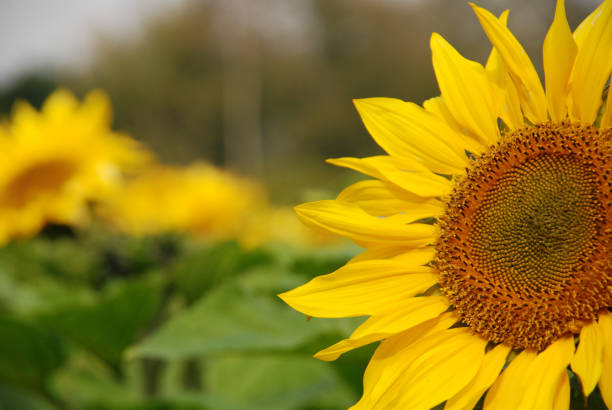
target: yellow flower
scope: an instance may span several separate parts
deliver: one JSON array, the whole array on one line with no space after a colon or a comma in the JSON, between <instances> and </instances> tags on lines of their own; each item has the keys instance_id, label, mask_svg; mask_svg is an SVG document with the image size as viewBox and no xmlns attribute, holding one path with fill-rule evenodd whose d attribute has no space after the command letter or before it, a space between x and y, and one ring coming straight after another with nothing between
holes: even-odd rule
<instances>
[{"instance_id":1,"label":"yellow flower","mask_svg":"<svg viewBox=\"0 0 612 410\"><path fill-rule=\"evenodd\" d=\"M241 223L249 212L262 201L262 195L258 186L254 183L202 163L197 163L185 168L158 166L149 170L115 191L102 205L100 211L101 215L122 231L136 235L146 235L170 232L187 232L197 236L234 237L241 228Z\"/></svg>"},{"instance_id":2,"label":"yellow flower","mask_svg":"<svg viewBox=\"0 0 612 410\"><path fill-rule=\"evenodd\" d=\"M246 220L237 237L238 241L243 245L247 247L254 247L262 244L271 242L288 244L299 247L320 247L324 245L331 245L341 243L335 235L310 228L301 224L295 214L290 208L280 206L278 207L267 204L262 204L262 206L252 212Z\"/></svg>"},{"instance_id":3,"label":"yellow flower","mask_svg":"<svg viewBox=\"0 0 612 410\"><path fill-rule=\"evenodd\" d=\"M484 409L568 409L570 389L568 371L578 375L585 398L599 385L604 402L612 408L612 114L612 92L601 101L612 67L612 0L606 0L572 33L567 23L563 0L558 1L554 20L543 45L545 89L524 49L506 27L507 12L497 18L483 8L472 6L494 48L485 66L466 59L438 34L431 35L432 61L442 95L419 105L394 99L374 98L354 102L368 131L389 155L331 160L333 164L351 168L375 178L349 186L334 200L308 203L295 208L303 222L350 238L367 249L342 268L279 296L288 304L307 315L322 317L370 316L349 337L316 354L321 360L333 360L350 349L382 340L365 371L363 396L354 409L427 409L446 401L445 409L471 409L485 392Z\"/></svg>"},{"instance_id":4,"label":"yellow flower","mask_svg":"<svg viewBox=\"0 0 612 410\"><path fill-rule=\"evenodd\" d=\"M0 243L4 243L14 237L34 235L47 223L76 224L85 222L88 216L87 203L96 199L117 181L121 175L120 171L143 163L148 157L134 140L110 131L111 117L110 104L107 96L98 90L89 93L82 104L67 90L58 90L47 99L39 112L25 102L16 103L11 119L0 126L0 150L3 159L0 163Z\"/></svg>"}]
</instances>

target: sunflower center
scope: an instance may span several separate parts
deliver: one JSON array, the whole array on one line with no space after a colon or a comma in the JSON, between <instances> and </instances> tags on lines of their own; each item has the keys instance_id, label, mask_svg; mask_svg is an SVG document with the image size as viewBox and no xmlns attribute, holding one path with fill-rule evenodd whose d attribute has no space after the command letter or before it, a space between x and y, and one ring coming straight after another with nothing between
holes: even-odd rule
<instances>
[{"instance_id":1,"label":"sunflower center","mask_svg":"<svg viewBox=\"0 0 612 410\"><path fill-rule=\"evenodd\" d=\"M19 173L6 187L3 196L3 202L5 206L16 207L22 207L26 205L37 198L46 196L57 192L62 189L63 185L73 176L76 171L74 165L66 161L54 160L35 164Z\"/></svg>"},{"instance_id":2,"label":"sunflower center","mask_svg":"<svg viewBox=\"0 0 612 410\"><path fill-rule=\"evenodd\" d=\"M545 124L515 131L475 161L462 180L457 183L449 199L445 215L440 218L441 236L437 246L436 265L440 271L442 288L466 324L487 339L521 348L542 349L564 333L580 330L581 324L596 317L597 311L611 305L612 239L612 214L610 174L612 170L612 145L609 137L590 127Z\"/></svg>"},{"instance_id":3,"label":"sunflower center","mask_svg":"<svg viewBox=\"0 0 612 410\"><path fill-rule=\"evenodd\" d=\"M572 155L543 155L531 159L510 169L486 192L479 208L475 210L473 221L474 225L470 239L474 261L489 273L491 280L510 289L518 295L526 295L562 285L578 266L596 232L597 218L601 213L595 194L594 178L590 169Z\"/></svg>"}]
</instances>

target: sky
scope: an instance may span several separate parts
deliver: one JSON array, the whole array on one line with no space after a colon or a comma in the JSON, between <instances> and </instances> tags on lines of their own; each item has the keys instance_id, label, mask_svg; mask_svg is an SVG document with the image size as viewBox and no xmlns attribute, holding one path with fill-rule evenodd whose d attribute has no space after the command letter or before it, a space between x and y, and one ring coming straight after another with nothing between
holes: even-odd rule
<instances>
[{"instance_id":1,"label":"sky","mask_svg":"<svg viewBox=\"0 0 612 410\"><path fill-rule=\"evenodd\" d=\"M187 0L0 0L0 87L7 86L23 73L38 68L46 68L62 64L69 64L76 68L86 63L93 53L97 34L102 33L106 35L127 37L138 33L144 22L160 13L167 12Z\"/></svg>"}]
</instances>

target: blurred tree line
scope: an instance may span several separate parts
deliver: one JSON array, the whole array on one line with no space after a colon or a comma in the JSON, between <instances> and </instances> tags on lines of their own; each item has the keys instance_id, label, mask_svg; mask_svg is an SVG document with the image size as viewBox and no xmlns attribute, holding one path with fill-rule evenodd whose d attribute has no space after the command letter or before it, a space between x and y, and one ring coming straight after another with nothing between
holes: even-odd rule
<instances>
[{"instance_id":1,"label":"blurred tree line","mask_svg":"<svg viewBox=\"0 0 612 410\"><path fill-rule=\"evenodd\" d=\"M101 39L97 58L86 73L65 72L52 79L34 77L25 80L0 96L0 110L6 113L16 97L26 98L36 104L58 83L82 92L97 87L107 90L113 100L117 128L127 131L151 146L165 162L183 163L202 158L252 176L261 177L270 188L274 201L298 202L298 189L336 189L346 183L348 172L335 171L321 162L328 157L373 155L380 152L365 131L351 103L352 98L385 96L420 102L438 93L430 60L429 35L437 30L467 57L483 62L491 48L466 2L443 0L418 1L330 0L202 0L187 2L183 7L170 10L150 23L139 37L130 39L107 37ZM553 15L554 2L485 0L478 3L497 13L510 6L510 27L524 45L537 67L541 67L541 45ZM574 28L593 5L569 0L567 7L570 23Z\"/></svg>"}]
</instances>

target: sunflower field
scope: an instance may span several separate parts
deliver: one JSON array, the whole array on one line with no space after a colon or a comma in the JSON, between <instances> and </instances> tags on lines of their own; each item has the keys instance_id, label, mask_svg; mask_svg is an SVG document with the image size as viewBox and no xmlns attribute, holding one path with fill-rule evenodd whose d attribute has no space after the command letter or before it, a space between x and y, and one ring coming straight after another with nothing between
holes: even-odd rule
<instances>
[{"instance_id":1,"label":"sunflower field","mask_svg":"<svg viewBox=\"0 0 612 410\"><path fill-rule=\"evenodd\" d=\"M117 37L97 32L95 52L89 57L75 49L71 66L26 68L13 78L6 71L18 58L0 41L8 65L0 65L0 410L470 410L561 410L612 409L612 54L612 0L516 1L516 26L501 1L484 0L482 5L444 0L212 0L143 5L134 0L136 14L162 7L140 32ZM25 14L34 38L58 34L43 27L59 11L40 0L38 5L0 4L0 23L15 30L14 41L25 51L32 38L18 34ZM91 2L65 40L114 7ZM59 10L67 23L82 5ZM130 11L116 9L113 20ZM462 19L472 13L473 25ZM55 40L40 43L51 49Z\"/></svg>"},{"instance_id":2,"label":"sunflower field","mask_svg":"<svg viewBox=\"0 0 612 410\"><path fill-rule=\"evenodd\" d=\"M270 206L256 183L200 162L186 167L163 166L139 143L110 129L110 105L104 93L95 90L80 101L66 90L57 90L45 101L40 112L22 101L2 128L4 167L3 180L1 272L0 403L6 409L222 409L344 408L358 397L365 356L362 352L334 365L311 360L313 346L345 336L355 322L347 318L334 321L310 320L287 308L275 295L308 279L312 272L331 272L347 261L356 249L330 237L308 231L298 223L289 209ZM328 250L312 253L314 245L328 243Z\"/></svg>"}]
</instances>

